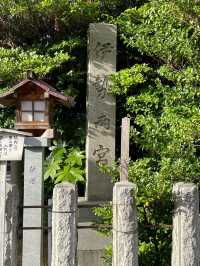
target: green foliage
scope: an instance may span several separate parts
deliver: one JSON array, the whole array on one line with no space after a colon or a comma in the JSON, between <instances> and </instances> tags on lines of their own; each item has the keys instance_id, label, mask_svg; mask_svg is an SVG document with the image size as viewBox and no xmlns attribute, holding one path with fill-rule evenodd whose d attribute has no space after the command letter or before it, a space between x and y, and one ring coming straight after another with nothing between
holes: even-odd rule
<instances>
[{"instance_id":1,"label":"green foliage","mask_svg":"<svg viewBox=\"0 0 200 266\"><path fill-rule=\"evenodd\" d=\"M51 178L54 183L58 183L67 181L72 183L83 182L84 182L84 171L83 166L84 166L83 162L85 157L83 154L83 152L76 148L69 148L63 144L61 145L57 145L52 147L52 151L47 160L48 165L44 176L45 180L49 178Z\"/></svg>"},{"instance_id":2,"label":"green foliage","mask_svg":"<svg viewBox=\"0 0 200 266\"><path fill-rule=\"evenodd\" d=\"M0 77L5 81L16 81L25 78L27 71L31 69L38 77L43 77L55 68L59 66L64 62L69 61L69 55L62 51L56 52L51 56L47 54L45 55L40 54L35 50L31 50L25 51L20 48L11 48L13 49L0 48L0 66L1 64L0 73ZM45 65L44 63L45 60Z\"/></svg>"},{"instance_id":3,"label":"green foliage","mask_svg":"<svg viewBox=\"0 0 200 266\"><path fill-rule=\"evenodd\" d=\"M12 128L14 125L14 110L7 108L0 108L0 128Z\"/></svg>"},{"instance_id":4,"label":"green foliage","mask_svg":"<svg viewBox=\"0 0 200 266\"><path fill-rule=\"evenodd\" d=\"M172 210L171 187L171 181L166 178L161 179L158 173L153 170L156 166L156 160L152 160L145 158L130 163L129 168L129 179L137 185L137 192L136 196L138 216L139 234L139 259L140 265L147 266L151 260L152 265L156 265L158 263L163 266L170 265L171 239L171 228L167 226L172 224ZM112 206L103 206L105 207L95 208L95 214L100 218L97 224L112 225ZM119 167L117 165L110 167L105 167L104 165L103 171L114 178L115 181L119 181ZM105 261L109 263L112 251L110 248L109 251L105 257ZM109 229L102 229L100 225L98 230L102 233L109 235ZM117 173L118 171L118 180L116 180ZM107 265L112 265L111 263Z\"/></svg>"},{"instance_id":5,"label":"green foliage","mask_svg":"<svg viewBox=\"0 0 200 266\"><path fill-rule=\"evenodd\" d=\"M168 180L168 183L177 180L195 181L200 174L198 150L200 122L199 115L199 76L198 72L199 66L199 49L196 47L200 37L198 28L190 22L184 19L185 15L179 5L173 4L166 1L153 1L137 9L132 9L125 11L118 20L122 32L121 36L125 44L133 48L137 48L142 54L152 58L158 62L156 66L155 61L148 63L149 71L144 79L143 69L146 64L141 64L139 71L136 76L141 75L143 79L131 78L127 79L127 74L133 69L138 68L138 64L134 65L131 69L121 71L116 75L119 80L113 79L114 83L113 92L127 95L127 110L131 116L135 117L134 126L134 130L132 136L133 140L142 151L145 151L145 157L134 164L135 170L140 169L148 173L149 169L147 171L142 162L150 162L152 180ZM128 90L126 85L123 91L123 86L124 82L128 83ZM134 172L134 175L139 177L141 175Z\"/></svg>"},{"instance_id":6,"label":"green foliage","mask_svg":"<svg viewBox=\"0 0 200 266\"><path fill-rule=\"evenodd\" d=\"M90 2L81 0L75 1L68 1L58 0L60 1L50 0L18 1L12 0L1 0L0 3L1 8L0 15L1 20L0 25L2 31L0 35L4 39L4 43L9 41L9 44L16 43L22 45L26 43L32 44L32 40L34 43L41 42L46 43L56 39L64 34L70 33L70 30L75 26L79 33L82 31L84 26L99 15L99 1L94 1Z\"/></svg>"},{"instance_id":7,"label":"green foliage","mask_svg":"<svg viewBox=\"0 0 200 266\"><path fill-rule=\"evenodd\" d=\"M128 114L132 119L131 141L138 153L133 156L129 169L129 180L136 183L138 188L137 198L138 204L140 243L140 265L170 265L171 230L161 224L171 224L172 210L171 194L172 184L177 181L199 182L200 172L199 149L199 131L200 127L199 110L199 88L200 84L199 67L199 60L200 56L199 49L200 38L199 31L199 2L195 1L180 1L152 0L138 8L128 9L117 18L121 39L127 50L132 56L131 60L132 64L129 68L123 69L111 77L113 84L112 93L127 98L125 107ZM146 228L145 225L151 225L156 226Z\"/></svg>"},{"instance_id":8,"label":"green foliage","mask_svg":"<svg viewBox=\"0 0 200 266\"><path fill-rule=\"evenodd\" d=\"M118 98L123 97L126 101L124 108L131 119L132 126L131 131L131 144L135 152L131 152L132 160L129 167L129 179L138 185L137 199L139 220L139 235L140 265L170 265L171 239L171 228L163 226L172 224L172 206L171 191L173 183L177 181L185 181L198 183L200 175L199 146L200 141L199 134L200 125L199 106L200 98L199 90L200 86L199 65L200 54L199 47L200 40L199 23L200 6L198 1L181 1L153 0L138 7L128 9L115 20L118 24L120 38L128 54L129 59L121 71L110 77L113 83L112 91ZM116 174L114 170L114 177L116 180ZM113 170L108 170L111 175Z\"/></svg>"},{"instance_id":9,"label":"green foliage","mask_svg":"<svg viewBox=\"0 0 200 266\"><path fill-rule=\"evenodd\" d=\"M103 255L102 257L104 261L104 265L107 266L113 265L112 264L112 245L110 244L111 245L107 245L104 250Z\"/></svg>"},{"instance_id":10,"label":"green foliage","mask_svg":"<svg viewBox=\"0 0 200 266\"><path fill-rule=\"evenodd\" d=\"M129 169L129 177L131 181L137 184L137 196L139 232L139 257L141 265L147 265L151 261L152 265L170 265L171 239L171 229L167 227L162 227L162 225L172 225L172 211L171 188L172 183L170 173L165 172L168 175L161 175L155 159L145 158L131 163Z\"/></svg>"},{"instance_id":11,"label":"green foliage","mask_svg":"<svg viewBox=\"0 0 200 266\"><path fill-rule=\"evenodd\" d=\"M116 74L114 74L110 77L111 81L116 85L112 88L112 92L116 94L116 95L125 94L129 91L130 87L132 89L137 85L142 84L146 81L146 77L147 75L151 70L151 68L147 65L145 64L141 65L137 64L132 67L131 68L122 70Z\"/></svg>"},{"instance_id":12,"label":"green foliage","mask_svg":"<svg viewBox=\"0 0 200 266\"><path fill-rule=\"evenodd\" d=\"M93 213L97 216L99 217L99 218L96 224L100 226L99 227L98 231L106 235L110 235L111 232L109 228L106 228L107 225L109 227L112 223L112 210L111 206L104 206L102 207L97 207L93 209Z\"/></svg>"},{"instance_id":13,"label":"green foliage","mask_svg":"<svg viewBox=\"0 0 200 266\"><path fill-rule=\"evenodd\" d=\"M123 29L122 37L127 45L133 47L137 47L141 53L146 53L150 56L157 58L160 63L164 62L173 66L178 67L183 66L188 63L191 63L198 58L198 45L199 29L194 27L184 19L184 15L182 11L176 3L160 0L162 1L152 1L149 3L144 5L138 9L137 8L127 10L118 20L119 24Z\"/></svg>"}]
</instances>

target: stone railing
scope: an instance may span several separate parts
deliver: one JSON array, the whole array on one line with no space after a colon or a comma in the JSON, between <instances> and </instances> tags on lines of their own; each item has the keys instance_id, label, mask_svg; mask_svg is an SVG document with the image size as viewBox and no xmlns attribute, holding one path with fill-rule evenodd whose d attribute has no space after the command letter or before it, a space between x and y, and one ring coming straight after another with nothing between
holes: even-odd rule
<instances>
[{"instance_id":1,"label":"stone railing","mask_svg":"<svg viewBox=\"0 0 200 266\"><path fill-rule=\"evenodd\" d=\"M173 185L174 210L173 219L173 234L172 257L171 266L199 266L199 196L198 187L191 183L184 183L180 182ZM134 184L127 181L122 181L115 184L113 194L113 266L138 266L138 238L137 217L136 202L135 198L136 188ZM77 265L76 255L77 243L77 197L76 189L74 185L67 183L57 185L54 189L53 203L52 220L52 232L53 236L52 243L52 262L51 266L73 266Z\"/></svg>"}]
</instances>

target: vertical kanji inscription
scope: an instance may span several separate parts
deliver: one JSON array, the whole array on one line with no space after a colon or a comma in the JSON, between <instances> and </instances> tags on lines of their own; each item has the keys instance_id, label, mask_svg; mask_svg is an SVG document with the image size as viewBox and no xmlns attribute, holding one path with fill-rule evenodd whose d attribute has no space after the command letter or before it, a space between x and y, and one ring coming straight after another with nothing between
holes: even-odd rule
<instances>
[{"instance_id":1,"label":"vertical kanji inscription","mask_svg":"<svg viewBox=\"0 0 200 266\"><path fill-rule=\"evenodd\" d=\"M88 63L88 79L87 102L87 130L86 153L86 167L87 179L86 196L87 200L103 201L112 199L112 187L111 178L99 171L99 165L111 165L115 158L115 98L109 94L109 75L116 71L116 26L114 25L102 23L90 24L89 32Z\"/></svg>"}]
</instances>

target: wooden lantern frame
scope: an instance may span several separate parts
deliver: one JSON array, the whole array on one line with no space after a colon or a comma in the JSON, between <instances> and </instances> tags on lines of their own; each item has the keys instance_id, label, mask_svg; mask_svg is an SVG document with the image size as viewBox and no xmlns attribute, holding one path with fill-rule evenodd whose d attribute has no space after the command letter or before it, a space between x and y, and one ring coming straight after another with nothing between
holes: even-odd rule
<instances>
[{"instance_id":1,"label":"wooden lantern frame","mask_svg":"<svg viewBox=\"0 0 200 266\"><path fill-rule=\"evenodd\" d=\"M15 128L18 130L23 130L31 132L35 135L40 135L46 130L51 128L52 123L52 119L53 109L55 105L60 103L69 107L71 107L74 103L74 97L66 96L59 92L54 88L45 82L40 80L32 79L26 79L15 85L10 91L0 94L0 104L7 106L16 106L16 121ZM39 110L39 102L45 103L43 110ZM30 108L24 109L24 108L26 104ZM25 112L27 116L27 119L25 119ZM22 106L24 102L24 107ZM24 119L22 118L24 114ZM35 116L38 115L38 118Z\"/></svg>"}]
</instances>

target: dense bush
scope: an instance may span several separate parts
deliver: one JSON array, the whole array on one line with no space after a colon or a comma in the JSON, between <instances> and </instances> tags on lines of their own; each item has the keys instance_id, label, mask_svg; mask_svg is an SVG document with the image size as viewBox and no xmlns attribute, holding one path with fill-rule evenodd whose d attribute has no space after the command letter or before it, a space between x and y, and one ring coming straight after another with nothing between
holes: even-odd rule
<instances>
[{"instance_id":1,"label":"dense bush","mask_svg":"<svg viewBox=\"0 0 200 266\"><path fill-rule=\"evenodd\" d=\"M199 18L200 6L198 1L151 1L138 8L127 9L115 20L118 25L120 38L129 56L128 64L111 78L113 82L112 92L119 98L123 99L127 114L131 117L132 128L131 133L131 155L132 159L129 169L129 179L138 185L137 197L139 217L140 259L140 265L170 265L171 233L171 228L165 225L171 225L172 211L171 193L172 185L175 181L190 181L198 183L200 174L199 147L200 111L199 104L200 100L199 51L200 36L199 27Z\"/></svg>"},{"instance_id":2,"label":"dense bush","mask_svg":"<svg viewBox=\"0 0 200 266\"><path fill-rule=\"evenodd\" d=\"M176 181L186 181L199 182L200 170L199 150L200 110L199 106L200 98L200 78L199 73L200 67L199 60L200 56L199 49L200 40L199 23L200 1L151 1L138 8L128 9L115 20L119 24L120 36L127 49L132 56L132 63L129 68L120 71L112 77L114 84L112 91L119 97L124 96L126 100L126 111L132 119L132 126L131 139L138 154L133 154L133 160L130 165L129 172L130 180L138 184L138 196L139 212L141 265L148 265L151 260L151 265L170 265L170 251L171 235L170 229L155 226L161 224L171 224L171 192L172 184ZM147 224L156 225L151 229L144 229Z\"/></svg>"}]
</instances>

